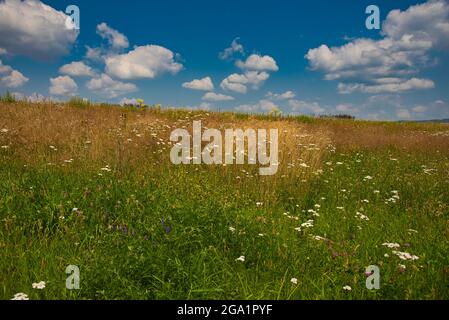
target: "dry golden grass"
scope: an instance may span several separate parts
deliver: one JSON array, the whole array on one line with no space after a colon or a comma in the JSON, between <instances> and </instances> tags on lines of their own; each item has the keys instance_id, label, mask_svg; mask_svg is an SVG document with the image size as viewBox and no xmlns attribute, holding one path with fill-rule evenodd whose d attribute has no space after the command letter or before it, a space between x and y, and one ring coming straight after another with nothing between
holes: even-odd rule
<instances>
[{"instance_id":1,"label":"dry golden grass","mask_svg":"<svg viewBox=\"0 0 449 320\"><path fill-rule=\"evenodd\" d=\"M319 167L322 152L315 152L323 149L331 142L327 128L312 129L302 124L286 120L266 121L255 118L241 119L234 116L222 117L218 114L203 112L198 113L186 111L140 111L104 106L93 106L86 108L78 108L65 104L37 104L15 103L1 105L0 127L8 129L8 134L1 135L1 144L10 146L16 157L31 165L46 162L58 162L75 158L84 162L97 164L124 161L130 164L139 165L150 158L168 156L170 132L177 128L185 128L191 132L192 121L201 119L203 128L216 128L223 131L228 128L279 129L280 164L293 164L297 161L304 161L314 168ZM167 151L162 154L161 150Z\"/></svg>"}]
</instances>

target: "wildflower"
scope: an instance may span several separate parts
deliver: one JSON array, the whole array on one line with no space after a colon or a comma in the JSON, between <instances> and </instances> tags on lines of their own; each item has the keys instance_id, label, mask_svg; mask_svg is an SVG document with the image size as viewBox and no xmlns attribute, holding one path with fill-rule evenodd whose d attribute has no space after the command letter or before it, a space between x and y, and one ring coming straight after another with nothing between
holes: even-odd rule
<instances>
[{"instance_id":1,"label":"wildflower","mask_svg":"<svg viewBox=\"0 0 449 320\"><path fill-rule=\"evenodd\" d=\"M297 278L291 278L291 283L295 284L296 286L298 282Z\"/></svg>"},{"instance_id":2,"label":"wildflower","mask_svg":"<svg viewBox=\"0 0 449 320\"><path fill-rule=\"evenodd\" d=\"M10 300L29 300L28 295L24 293L18 293L16 294L15 294L13 298Z\"/></svg>"},{"instance_id":3,"label":"wildflower","mask_svg":"<svg viewBox=\"0 0 449 320\"><path fill-rule=\"evenodd\" d=\"M344 210L344 207L335 207L339 210Z\"/></svg>"},{"instance_id":4,"label":"wildflower","mask_svg":"<svg viewBox=\"0 0 449 320\"><path fill-rule=\"evenodd\" d=\"M109 165L107 165L99 170L103 171L110 172L111 172L111 169Z\"/></svg>"},{"instance_id":5,"label":"wildflower","mask_svg":"<svg viewBox=\"0 0 449 320\"><path fill-rule=\"evenodd\" d=\"M263 202L256 202L256 206L259 207L263 205Z\"/></svg>"},{"instance_id":6,"label":"wildflower","mask_svg":"<svg viewBox=\"0 0 449 320\"><path fill-rule=\"evenodd\" d=\"M234 227L230 226L229 229L229 231L234 232L235 232L236 229Z\"/></svg>"},{"instance_id":7,"label":"wildflower","mask_svg":"<svg viewBox=\"0 0 449 320\"><path fill-rule=\"evenodd\" d=\"M245 262L245 256L241 256L234 261L237 261Z\"/></svg>"},{"instance_id":8,"label":"wildflower","mask_svg":"<svg viewBox=\"0 0 449 320\"><path fill-rule=\"evenodd\" d=\"M396 255L402 260L412 260L410 261L418 260L419 258L419 257L415 255L411 255L410 253L397 251L392 251L392 253Z\"/></svg>"},{"instance_id":9,"label":"wildflower","mask_svg":"<svg viewBox=\"0 0 449 320\"><path fill-rule=\"evenodd\" d=\"M0 147L3 149L7 149L10 147L8 145L4 145Z\"/></svg>"},{"instance_id":10,"label":"wildflower","mask_svg":"<svg viewBox=\"0 0 449 320\"><path fill-rule=\"evenodd\" d=\"M41 281L37 283L33 283L32 286L35 289L40 289L40 290L44 289L46 285L45 281Z\"/></svg>"},{"instance_id":11,"label":"wildflower","mask_svg":"<svg viewBox=\"0 0 449 320\"><path fill-rule=\"evenodd\" d=\"M397 243L383 243L382 245L387 247L388 248L392 249L393 248L398 248L401 246Z\"/></svg>"},{"instance_id":12,"label":"wildflower","mask_svg":"<svg viewBox=\"0 0 449 320\"><path fill-rule=\"evenodd\" d=\"M301 227L305 228L309 228L313 227L314 220L313 222L313 220L309 220L306 222L301 224Z\"/></svg>"},{"instance_id":13,"label":"wildflower","mask_svg":"<svg viewBox=\"0 0 449 320\"><path fill-rule=\"evenodd\" d=\"M369 221L369 218L365 215L359 212L357 212L355 216L356 217L360 218L358 219Z\"/></svg>"},{"instance_id":14,"label":"wildflower","mask_svg":"<svg viewBox=\"0 0 449 320\"><path fill-rule=\"evenodd\" d=\"M349 286L347 285L343 287L343 290L347 291L351 291L353 289Z\"/></svg>"},{"instance_id":15,"label":"wildflower","mask_svg":"<svg viewBox=\"0 0 449 320\"><path fill-rule=\"evenodd\" d=\"M385 252L384 257L388 258L389 256L390 255L386 253Z\"/></svg>"},{"instance_id":16,"label":"wildflower","mask_svg":"<svg viewBox=\"0 0 449 320\"><path fill-rule=\"evenodd\" d=\"M5 128L3 128L2 130L1 128L1 133L7 133L9 130Z\"/></svg>"},{"instance_id":17,"label":"wildflower","mask_svg":"<svg viewBox=\"0 0 449 320\"><path fill-rule=\"evenodd\" d=\"M258 236L260 237L264 237L266 235L262 233L259 233Z\"/></svg>"},{"instance_id":18,"label":"wildflower","mask_svg":"<svg viewBox=\"0 0 449 320\"><path fill-rule=\"evenodd\" d=\"M374 177L367 175L369 176L364 177L365 182L367 180L372 180L373 178Z\"/></svg>"}]
</instances>

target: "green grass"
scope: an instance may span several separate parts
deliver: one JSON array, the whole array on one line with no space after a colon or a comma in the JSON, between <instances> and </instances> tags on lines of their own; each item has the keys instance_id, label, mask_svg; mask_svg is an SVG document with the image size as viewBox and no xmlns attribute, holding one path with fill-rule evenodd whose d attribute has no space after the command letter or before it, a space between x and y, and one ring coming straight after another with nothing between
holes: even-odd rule
<instances>
[{"instance_id":1,"label":"green grass","mask_svg":"<svg viewBox=\"0 0 449 320\"><path fill-rule=\"evenodd\" d=\"M18 292L26 293L31 299L449 299L449 184L448 127L443 125L322 119L307 117L274 117L200 111L118 108L108 105L94 105L76 99L66 104L29 104L22 102L1 104L0 131L0 299L10 299ZM241 127L246 124L281 128L280 142L281 168L275 176L258 176L258 166L172 165L169 160L168 134L176 127L187 127L198 118L208 127ZM365 267L376 264L380 269L380 290L368 290L365 285ZM66 290L67 265L77 265L80 269L80 290ZM418 256L419 260L403 261L382 243L399 243L399 250ZM309 219L313 219L313 227L294 230ZM43 290L33 289L32 284L41 281L47 282ZM308 151L311 142L318 143L319 150ZM367 216L370 220L361 220L357 212ZM300 166L301 161L311 165L306 169ZM296 133L307 133L309 137L299 137ZM342 290L344 286L351 286L351 291ZM235 260L245 255L245 262Z\"/></svg>"},{"instance_id":2,"label":"green grass","mask_svg":"<svg viewBox=\"0 0 449 320\"><path fill-rule=\"evenodd\" d=\"M198 166L168 167L163 171L153 164L142 174L133 174L132 170L114 168L110 173L91 170L75 163L67 166L24 166L4 152L0 162L0 271L0 299L11 299L16 292L26 292L31 299L341 299L449 299L449 293L449 191L448 158L439 154L409 153L395 149L371 152L327 153L322 173L306 183L300 181L281 183L268 201L260 197L264 191L258 188L260 177L240 179L238 183L231 175L223 175L221 167ZM381 289L371 291L365 288L365 268L369 265L379 265L381 273ZM65 269L69 264L80 266L81 290L65 290ZM401 250L419 256L417 261L402 261L383 245L384 241L401 243ZM314 227L299 232L293 229L309 219L314 219ZM47 282L44 290L31 289L31 284L43 280ZM385 203L394 190L398 191L399 201ZM358 210L371 219L366 221L354 217ZM314 240L312 235L323 236L333 242ZM307 209L316 209L320 216L315 218ZM234 261L242 254L246 257L245 262ZM289 281L292 277L299 279L296 286ZM422 165L436 170L425 173ZM351 293L341 289L347 285L352 287ZM405 272L399 269L398 264L406 265ZM373 180L363 180L368 174ZM297 220L287 218L286 212Z\"/></svg>"}]
</instances>

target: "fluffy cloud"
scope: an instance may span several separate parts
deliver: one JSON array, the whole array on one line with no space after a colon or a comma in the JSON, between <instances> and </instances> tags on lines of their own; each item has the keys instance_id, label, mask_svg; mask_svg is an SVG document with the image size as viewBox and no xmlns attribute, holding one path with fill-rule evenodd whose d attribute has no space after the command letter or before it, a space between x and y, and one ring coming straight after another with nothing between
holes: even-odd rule
<instances>
[{"instance_id":1,"label":"fluffy cloud","mask_svg":"<svg viewBox=\"0 0 449 320\"><path fill-rule=\"evenodd\" d=\"M236 107L235 106L235 110L243 112L269 112L273 110L280 109L278 105L274 104L271 100L263 99L258 102L254 104L243 104Z\"/></svg>"},{"instance_id":2,"label":"fluffy cloud","mask_svg":"<svg viewBox=\"0 0 449 320\"><path fill-rule=\"evenodd\" d=\"M278 94L270 92L267 93L266 97L270 99L279 100L287 100L295 98L295 93L291 91L287 91L281 94Z\"/></svg>"},{"instance_id":3,"label":"fluffy cloud","mask_svg":"<svg viewBox=\"0 0 449 320\"><path fill-rule=\"evenodd\" d=\"M300 100L293 99L288 102L288 103L291 108L292 112L297 113L305 113L309 114L310 113L317 114L324 113L325 109L317 102L308 102Z\"/></svg>"},{"instance_id":4,"label":"fluffy cloud","mask_svg":"<svg viewBox=\"0 0 449 320\"><path fill-rule=\"evenodd\" d=\"M161 74L168 72L174 74L178 73L183 68L183 64L177 63L174 59L174 53L168 49L155 45L137 46L133 50L125 54L111 56L106 58L106 72L110 75L122 79L130 79L147 78L152 79Z\"/></svg>"},{"instance_id":5,"label":"fluffy cloud","mask_svg":"<svg viewBox=\"0 0 449 320\"><path fill-rule=\"evenodd\" d=\"M78 30L69 30L66 26L67 16L62 12L58 11L47 5L37 0L27 0L23 1L11 0L0 1L0 47L7 50L9 53L23 55L38 59L46 59L68 54L72 45L75 41L78 35Z\"/></svg>"},{"instance_id":6,"label":"fluffy cloud","mask_svg":"<svg viewBox=\"0 0 449 320\"><path fill-rule=\"evenodd\" d=\"M26 77L20 72L7 65L4 65L0 59L0 86L3 87L12 88L16 88L21 86L26 83L29 79Z\"/></svg>"},{"instance_id":7,"label":"fluffy cloud","mask_svg":"<svg viewBox=\"0 0 449 320\"><path fill-rule=\"evenodd\" d=\"M118 31L112 28L103 22L97 26L96 31L99 36L107 41L107 45L103 45L99 47L94 47L86 46L86 51L85 58L93 61L98 62L104 63L105 59L112 56L122 53L125 49L129 47L129 42L126 36Z\"/></svg>"},{"instance_id":8,"label":"fluffy cloud","mask_svg":"<svg viewBox=\"0 0 449 320\"><path fill-rule=\"evenodd\" d=\"M270 75L266 72L248 71L243 74L235 74L237 73L232 74L223 80L220 85L223 90L231 91L239 93L247 93L247 86L252 86L250 87L256 90L268 79Z\"/></svg>"},{"instance_id":9,"label":"fluffy cloud","mask_svg":"<svg viewBox=\"0 0 449 320\"><path fill-rule=\"evenodd\" d=\"M335 107L337 108L335 108L338 113L353 114L355 114L359 112L359 109L352 104L340 104Z\"/></svg>"},{"instance_id":10,"label":"fluffy cloud","mask_svg":"<svg viewBox=\"0 0 449 320\"><path fill-rule=\"evenodd\" d=\"M115 49L125 49L129 47L129 43L127 37L121 33L114 29L110 27L105 23L104 22L100 24L98 24L96 30L98 35L104 39L106 39L111 47Z\"/></svg>"},{"instance_id":11,"label":"fluffy cloud","mask_svg":"<svg viewBox=\"0 0 449 320\"><path fill-rule=\"evenodd\" d=\"M233 100L235 99L231 96L223 95L224 94L219 94L212 92L207 92L202 98L202 100L211 101L228 101Z\"/></svg>"},{"instance_id":12,"label":"fluffy cloud","mask_svg":"<svg viewBox=\"0 0 449 320\"><path fill-rule=\"evenodd\" d=\"M442 0L431 1L413 6L404 11L396 10L392 10L388 15L382 27L383 34L393 39L399 40L405 35L411 35L413 38L431 42L436 47L445 48L449 48L449 2Z\"/></svg>"},{"instance_id":13,"label":"fluffy cloud","mask_svg":"<svg viewBox=\"0 0 449 320\"><path fill-rule=\"evenodd\" d=\"M243 55L245 54L244 48L243 45L239 44L238 42L239 38L235 38L232 42L230 47L225 49L224 50L224 51L219 54L219 58L223 60L226 60L231 58L235 53L239 53Z\"/></svg>"},{"instance_id":14,"label":"fluffy cloud","mask_svg":"<svg viewBox=\"0 0 449 320\"><path fill-rule=\"evenodd\" d=\"M119 103L121 106L130 105L136 106L139 105L139 104L136 98L122 98Z\"/></svg>"},{"instance_id":15,"label":"fluffy cloud","mask_svg":"<svg viewBox=\"0 0 449 320\"><path fill-rule=\"evenodd\" d=\"M211 91L215 88L212 81L210 77L206 77L202 79L195 79L189 82L182 83L182 87L194 90Z\"/></svg>"},{"instance_id":16,"label":"fluffy cloud","mask_svg":"<svg viewBox=\"0 0 449 320\"><path fill-rule=\"evenodd\" d=\"M418 67L428 62L426 52L431 46L430 42L413 40L410 36L404 36L401 40L395 41L391 39L385 39L377 41L369 39L358 39L343 46L330 48L326 45L322 45L317 48L309 50L306 56L313 70L319 70L325 72L325 76L326 80L346 79L360 79L368 81L378 78L382 78L404 76L411 74L416 73Z\"/></svg>"},{"instance_id":17,"label":"fluffy cloud","mask_svg":"<svg viewBox=\"0 0 449 320\"><path fill-rule=\"evenodd\" d=\"M397 93L417 89L427 89L434 88L434 83L432 80L415 78L412 78L407 80L399 79L395 82L384 83L376 84L369 85L361 83L349 84L339 83L338 87L339 93L344 94L349 94L358 91L358 92L369 93L373 94L385 92L390 93Z\"/></svg>"},{"instance_id":18,"label":"fluffy cloud","mask_svg":"<svg viewBox=\"0 0 449 320\"><path fill-rule=\"evenodd\" d=\"M138 90L137 86L131 83L127 83L119 81L114 80L106 74L103 74L100 76L92 79L87 82L86 87L90 90L100 95L107 97L115 98L121 95L134 92Z\"/></svg>"},{"instance_id":19,"label":"fluffy cloud","mask_svg":"<svg viewBox=\"0 0 449 320\"><path fill-rule=\"evenodd\" d=\"M61 95L68 96L76 94L78 87L76 83L71 77L67 76L58 76L60 77L52 78L50 80L50 85L51 83L49 90L50 94L57 95Z\"/></svg>"},{"instance_id":20,"label":"fluffy cloud","mask_svg":"<svg viewBox=\"0 0 449 320\"><path fill-rule=\"evenodd\" d=\"M244 62L237 60L236 65L240 68L246 71L242 74L235 73L230 75L223 80L220 85L223 90L245 94L248 90L248 86L256 91L271 75L266 71L278 71L278 68L274 59L269 56L262 56L253 54Z\"/></svg>"},{"instance_id":21,"label":"fluffy cloud","mask_svg":"<svg viewBox=\"0 0 449 320\"><path fill-rule=\"evenodd\" d=\"M85 58L87 58L87 59L99 62L104 60L104 56L103 58L104 53L102 49L100 48L94 48L87 46L86 47L86 51Z\"/></svg>"},{"instance_id":22,"label":"fluffy cloud","mask_svg":"<svg viewBox=\"0 0 449 320\"><path fill-rule=\"evenodd\" d=\"M39 93L34 92L34 93L27 97L27 101L34 103L45 102L45 101L49 101L50 99L46 97Z\"/></svg>"},{"instance_id":23,"label":"fluffy cloud","mask_svg":"<svg viewBox=\"0 0 449 320\"><path fill-rule=\"evenodd\" d=\"M271 57L267 55L263 56L258 55L256 54L252 54L247 58L245 62L239 60L236 62L236 66L240 68L245 70L264 71L273 71L275 72L279 70L275 60Z\"/></svg>"},{"instance_id":24,"label":"fluffy cloud","mask_svg":"<svg viewBox=\"0 0 449 320\"><path fill-rule=\"evenodd\" d=\"M422 5L413 6L403 12L396 10L390 12L384 24L383 38L379 40L360 38L338 47L329 47L325 45L309 50L305 57L309 60L311 69L324 72L326 80L339 80L345 82L339 85L339 93L349 93L357 91L370 93L387 92L400 92L409 90L434 88L432 80L417 78L413 76L419 72L421 68L428 66L431 62L430 51L447 42L449 35L449 5L443 1L430 1Z\"/></svg>"},{"instance_id":25,"label":"fluffy cloud","mask_svg":"<svg viewBox=\"0 0 449 320\"><path fill-rule=\"evenodd\" d=\"M95 73L90 66L87 66L84 62L80 61L76 62L74 62L64 65L60 67L59 71L61 74L65 74L71 76L88 76L92 77L96 74Z\"/></svg>"}]
</instances>

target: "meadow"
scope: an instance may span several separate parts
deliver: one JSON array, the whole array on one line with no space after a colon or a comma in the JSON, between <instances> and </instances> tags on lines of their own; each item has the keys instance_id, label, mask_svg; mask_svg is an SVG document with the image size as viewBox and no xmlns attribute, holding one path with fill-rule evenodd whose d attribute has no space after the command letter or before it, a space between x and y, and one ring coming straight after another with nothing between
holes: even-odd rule
<instances>
[{"instance_id":1,"label":"meadow","mask_svg":"<svg viewBox=\"0 0 449 320\"><path fill-rule=\"evenodd\" d=\"M449 125L426 123L398 123L304 117L284 117L182 110L166 108L141 110L116 106L75 103L35 103L2 101L0 109L0 299L10 299L20 292L33 299L449 299ZM190 129L194 120L201 120L205 128L279 128L279 170L274 176L260 176L256 165L175 165L170 162L170 132L177 128ZM380 290L367 290L365 268L374 264L380 269ZM80 270L80 290L66 290L67 265L77 265ZM44 287L32 285L44 281Z\"/></svg>"}]
</instances>

